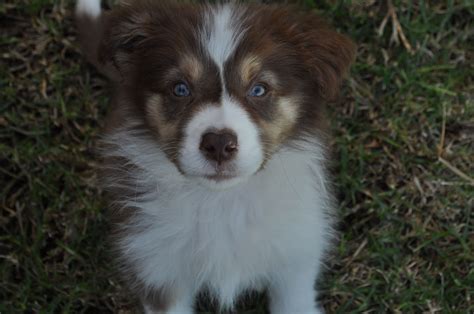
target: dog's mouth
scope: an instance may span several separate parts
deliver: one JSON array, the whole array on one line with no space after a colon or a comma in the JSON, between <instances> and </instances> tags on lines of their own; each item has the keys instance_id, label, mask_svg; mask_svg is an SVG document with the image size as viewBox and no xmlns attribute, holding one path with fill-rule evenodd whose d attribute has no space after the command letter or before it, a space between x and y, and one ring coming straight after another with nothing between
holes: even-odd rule
<instances>
[{"instance_id":1,"label":"dog's mouth","mask_svg":"<svg viewBox=\"0 0 474 314\"><path fill-rule=\"evenodd\" d=\"M238 177L237 175L225 174L215 174L213 175L209 175L205 176L206 179L217 182L221 182L230 180L234 179Z\"/></svg>"},{"instance_id":2,"label":"dog's mouth","mask_svg":"<svg viewBox=\"0 0 474 314\"><path fill-rule=\"evenodd\" d=\"M242 182L244 182L254 174L246 174L240 173L236 171L212 171L214 172L190 174L186 177L193 178L199 182L203 185L216 190L226 189L234 186Z\"/></svg>"},{"instance_id":3,"label":"dog's mouth","mask_svg":"<svg viewBox=\"0 0 474 314\"><path fill-rule=\"evenodd\" d=\"M209 163L204 167L197 171L186 171L186 168L182 171L184 175L191 178L193 177L202 181L207 181L211 183L219 183L230 182L236 180L240 180L249 176L242 172L232 163L225 164Z\"/></svg>"},{"instance_id":4,"label":"dog's mouth","mask_svg":"<svg viewBox=\"0 0 474 314\"><path fill-rule=\"evenodd\" d=\"M203 185L214 190L221 190L233 187L247 180L249 176L245 176L234 174L214 174L208 175L197 176L199 182Z\"/></svg>"}]
</instances>

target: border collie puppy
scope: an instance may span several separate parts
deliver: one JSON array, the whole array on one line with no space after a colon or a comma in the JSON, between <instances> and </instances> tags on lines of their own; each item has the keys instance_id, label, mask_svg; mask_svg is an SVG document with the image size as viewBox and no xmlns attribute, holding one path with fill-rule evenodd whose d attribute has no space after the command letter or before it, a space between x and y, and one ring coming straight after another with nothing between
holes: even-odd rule
<instances>
[{"instance_id":1,"label":"border collie puppy","mask_svg":"<svg viewBox=\"0 0 474 314\"><path fill-rule=\"evenodd\" d=\"M232 309L238 296L247 290L266 290L269 297L269 309L272 314L321 313L314 287L325 254L333 238L333 200L327 171L329 144L327 132L328 122L324 115L324 103L335 96L354 56L355 48L350 40L334 31L318 16L283 6L230 3L213 5L154 1L130 1L102 13L99 0L79 0L76 10L81 40L87 57L113 81L114 92L102 142L103 185L111 200L114 243L118 262L131 290L141 299L146 313L192 313L194 300L199 291L208 291L223 309Z\"/></svg>"}]
</instances>

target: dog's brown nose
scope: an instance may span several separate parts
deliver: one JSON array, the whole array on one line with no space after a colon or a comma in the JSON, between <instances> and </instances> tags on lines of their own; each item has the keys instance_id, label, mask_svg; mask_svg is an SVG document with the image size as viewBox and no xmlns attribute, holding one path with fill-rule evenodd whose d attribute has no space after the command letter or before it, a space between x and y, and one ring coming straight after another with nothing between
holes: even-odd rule
<instances>
[{"instance_id":1,"label":"dog's brown nose","mask_svg":"<svg viewBox=\"0 0 474 314\"><path fill-rule=\"evenodd\" d=\"M222 133L218 133L208 132L203 135L201 140L200 149L207 159L211 160L216 161L220 164L224 162L228 161L235 157L238 150L238 143L236 135L228 132Z\"/></svg>"}]
</instances>

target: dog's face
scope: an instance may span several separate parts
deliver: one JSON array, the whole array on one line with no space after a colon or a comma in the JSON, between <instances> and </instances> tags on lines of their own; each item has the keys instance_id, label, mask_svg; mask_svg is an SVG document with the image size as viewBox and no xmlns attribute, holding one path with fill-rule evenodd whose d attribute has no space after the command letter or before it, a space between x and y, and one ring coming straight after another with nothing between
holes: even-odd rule
<instances>
[{"instance_id":1,"label":"dog's face","mask_svg":"<svg viewBox=\"0 0 474 314\"><path fill-rule=\"evenodd\" d=\"M128 91L133 113L154 136L159 146L184 176L193 177L214 186L229 185L241 181L258 172L279 148L302 136L313 136L324 129L322 114L322 102L334 95L343 76L353 58L354 46L348 39L331 30L318 18L311 14L302 14L279 7L231 5L217 6L196 6L185 4L163 5L150 2L116 9L106 18L106 30L100 54L103 63L111 62L118 70L120 88Z\"/></svg>"}]
</instances>

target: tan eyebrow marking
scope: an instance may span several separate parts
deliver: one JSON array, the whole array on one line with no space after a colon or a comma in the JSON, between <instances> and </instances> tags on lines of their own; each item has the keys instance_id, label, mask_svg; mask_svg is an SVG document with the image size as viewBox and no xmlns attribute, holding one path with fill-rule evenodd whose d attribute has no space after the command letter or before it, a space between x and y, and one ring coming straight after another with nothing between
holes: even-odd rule
<instances>
[{"instance_id":1,"label":"tan eyebrow marking","mask_svg":"<svg viewBox=\"0 0 474 314\"><path fill-rule=\"evenodd\" d=\"M181 61L180 63L180 67L191 79L195 81L199 79L202 75L204 69L202 63L194 56L190 55L186 55Z\"/></svg>"},{"instance_id":2,"label":"tan eyebrow marking","mask_svg":"<svg viewBox=\"0 0 474 314\"><path fill-rule=\"evenodd\" d=\"M245 84L249 83L253 76L260 70L261 66L260 58L254 55L251 55L247 57L242 61L241 66L240 72L242 80Z\"/></svg>"},{"instance_id":3,"label":"tan eyebrow marking","mask_svg":"<svg viewBox=\"0 0 474 314\"><path fill-rule=\"evenodd\" d=\"M277 77L273 72L269 71L264 71L260 76L261 80L267 83L272 86L278 86L279 84L278 78Z\"/></svg>"}]
</instances>

